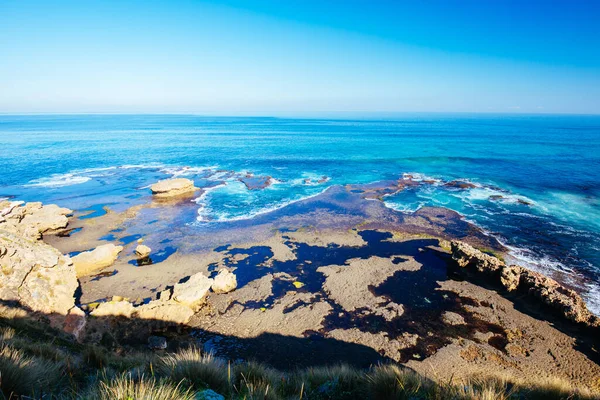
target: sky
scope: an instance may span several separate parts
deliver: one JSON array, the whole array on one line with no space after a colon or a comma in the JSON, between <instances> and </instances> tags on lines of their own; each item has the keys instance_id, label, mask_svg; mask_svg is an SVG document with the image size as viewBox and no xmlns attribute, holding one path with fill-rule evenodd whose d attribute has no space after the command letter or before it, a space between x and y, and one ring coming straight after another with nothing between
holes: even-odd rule
<instances>
[{"instance_id":1,"label":"sky","mask_svg":"<svg viewBox=\"0 0 600 400\"><path fill-rule=\"evenodd\" d=\"M0 0L0 113L192 113L208 115L284 115L387 114L410 112L550 113L600 114L600 2L595 0L543 1L482 0L338 1L316 0L129 1Z\"/></svg>"}]
</instances>

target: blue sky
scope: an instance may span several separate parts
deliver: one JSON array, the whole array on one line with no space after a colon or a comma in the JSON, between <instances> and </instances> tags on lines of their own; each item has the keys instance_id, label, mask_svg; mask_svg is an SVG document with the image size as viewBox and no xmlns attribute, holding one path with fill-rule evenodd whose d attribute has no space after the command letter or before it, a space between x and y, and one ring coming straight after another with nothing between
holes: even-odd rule
<instances>
[{"instance_id":1,"label":"blue sky","mask_svg":"<svg viewBox=\"0 0 600 400\"><path fill-rule=\"evenodd\" d=\"M600 1L493 1L433 1L312 1L250 1L234 0L212 1L64 1L2 0L0 4L0 112L102 112L195 113L215 115L304 115L439 112L600 113Z\"/></svg>"}]
</instances>

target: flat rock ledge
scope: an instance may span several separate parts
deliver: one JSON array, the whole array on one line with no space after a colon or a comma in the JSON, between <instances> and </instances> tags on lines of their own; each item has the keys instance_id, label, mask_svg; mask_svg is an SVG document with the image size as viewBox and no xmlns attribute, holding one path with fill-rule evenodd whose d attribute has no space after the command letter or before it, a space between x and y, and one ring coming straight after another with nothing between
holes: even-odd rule
<instances>
[{"instance_id":1,"label":"flat rock ledge","mask_svg":"<svg viewBox=\"0 0 600 400\"><path fill-rule=\"evenodd\" d=\"M153 196L160 198L169 198L176 197L192 193L200 189L195 187L193 181L189 179L183 178L176 178L170 179L162 180L150 186Z\"/></svg>"},{"instance_id":2,"label":"flat rock ledge","mask_svg":"<svg viewBox=\"0 0 600 400\"><path fill-rule=\"evenodd\" d=\"M486 254L463 242L453 241L451 245L453 259L462 271L479 278L483 278L494 284L502 287L509 292L517 291L526 294L531 298L555 311L560 316L570 321L594 328L600 328L600 319L589 311L583 299L574 291L563 286L554 280L541 274L517 265L507 265L501 260L496 257Z\"/></svg>"}]
</instances>

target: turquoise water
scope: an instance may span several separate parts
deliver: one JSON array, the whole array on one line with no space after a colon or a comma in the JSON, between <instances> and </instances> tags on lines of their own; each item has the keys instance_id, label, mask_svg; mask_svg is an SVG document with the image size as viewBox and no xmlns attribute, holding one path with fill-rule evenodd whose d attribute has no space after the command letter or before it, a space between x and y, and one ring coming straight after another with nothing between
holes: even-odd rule
<instances>
[{"instance_id":1,"label":"turquoise water","mask_svg":"<svg viewBox=\"0 0 600 400\"><path fill-rule=\"evenodd\" d=\"M456 210L510 247L515 261L549 274L581 291L592 308L600 312L600 117L584 116L409 115L392 120L318 120L255 118L216 118L164 115L16 116L0 116L1 153L0 198L50 202L79 210L107 203L118 209L133 204L146 194L148 185L168 176L185 176L194 179L197 185L211 189L197 199L198 215L190 224L218 224L224 221L248 218L322 192L331 185L395 179L408 172L418 179L435 179L440 183L407 190L386 198L386 205L406 212L427 205L442 205ZM263 190L249 190L237 178L247 172L274 178L273 185ZM454 179L468 180L478 187L464 190L446 187L443 183Z\"/></svg>"}]
</instances>

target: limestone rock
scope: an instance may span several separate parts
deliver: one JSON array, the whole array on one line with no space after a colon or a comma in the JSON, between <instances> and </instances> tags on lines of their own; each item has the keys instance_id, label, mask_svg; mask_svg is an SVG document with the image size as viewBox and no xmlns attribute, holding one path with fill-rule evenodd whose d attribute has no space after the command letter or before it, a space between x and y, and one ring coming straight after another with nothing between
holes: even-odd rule
<instances>
[{"instance_id":1,"label":"limestone rock","mask_svg":"<svg viewBox=\"0 0 600 400\"><path fill-rule=\"evenodd\" d=\"M113 243L99 246L93 250L80 253L72 258L76 273L78 277L89 275L95 271L105 268L113 264L117 258L119 253L123 250L123 246L115 246Z\"/></svg>"},{"instance_id":2,"label":"limestone rock","mask_svg":"<svg viewBox=\"0 0 600 400\"><path fill-rule=\"evenodd\" d=\"M178 196L196 191L198 188L194 186L194 181L184 178L176 178L174 179L162 180L152 185L151 188L152 193L157 197L173 197Z\"/></svg>"},{"instance_id":3,"label":"limestone rock","mask_svg":"<svg viewBox=\"0 0 600 400\"><path fill-rule=\"evenodd\" d=\"M74 293L78 286L74 268L70 258L62 255L54 248L42 242L32 241L17 234L0 229L0 300L17 301L22 305L32 310L50 314L54 313L64 315L74 306Z\"/></svg>"},{"instance_id":4,"label":"limestone rock","mask_svg":"<svg viewBox=\"0 0 600 400\"><path fill-rule=\"evenodd\" d=\"M499 273L504 266L504 263L496 257L484 253L463 242L455 241L451 242L452 257L457 263L462 268L468 267L477 271L492 274Z\"/></svg>"},{"instance_id":5,"label":"limestone rock","mask_svg":"<svg viewBox=\"0 0 600 400\"><path fill-rule=\"evenodd\" d=\"M42 234L55 232L65 228L68 224L68 220L67 215L72 214L72 210L66 208L62 208L54 204L48 205L43 205L39 202L24 203L22 202L3 202L0 205L0 228L23 236L30 239L37 240L41 238Z\"/></svg>"},{"instance_id":6,"label":"limestone rock","mask_svg":"<svg viewBox=\"0 0 600 400\"><path fill-rule=\"evenodd\" d=\"M507 291L513 291L517 289L519 285L521 276L525 270L524 268L516 265L511 265L509 266L504 266L501 271L500 280L501 283Z\"/></svg>"},{"instance_id":7,"label":"limestone rock","mask_svg":"<svg viewBox=\"0 0 600 400\"><path fill-rule=\"evenodd\" d=\"M136 247L135 252L137 257L140 258L145 258L149 256L151 252L151 248L142 244L140 244Z\"/></svg>"},{"instance_id":8,"label":"limestone rock","mask_svg":"<svg viewBox=\"0 0 600 400\"><path fill-rule=\"evenodd\" d=\"M103 317L114 316L112 317L120 316L130 318L134 311L134 306L130 302L122 300L124 301L112 301L100 303L98 307L93 310L90 314L95 317Z\"/></svg>"},{"instance_id":9,"label":"limestone rock","mask_svg":"<svg viewBox=\"0 0 600 400\"><path fill-rule=\"evenodd\" d=\"M523 269L521 274L520 285L520 289L526 291L531 295L541 300L546 305L556 310L570 320L574 322L592 323L596 319L587 308L585 303L581 297L574 291L564 287L554 280L539 273Z\"/></svg>"},{"instance_id":10,"label":"limestone rock","mask_svg":"<svg viewBox=\"0 0 600 400\"><path fill-rule=\"evenodd\" d=\"M177 302L192 308L195 308L203 302L204 298L210 289L214 280L207 277L202 273L198 273L191 276L187 282L175 285L173 291L173 299Z\"/></svg>"},{"instance_id":11,"label":"limestone rock","mask_svg":"<svg viewBox=\"0 0 600 400\"><path fill-rule=\"evenodd\" d=\"M563 286L554 280L541 274L516 265L508 266L498 258L485 254L469 245L463 242L453 241L451 245L452 251L452 257L456 262L458 266L468 270L476 275L479 274L489 279L493 284L501 285L508 291L519 291L528 294L531 298L552 309L559 315L571 321L593 327L600 327L600 319L592 314L588 309L583 299L574 291Z\"/></svg>"},{"instance_id":12,"label":"limestone rock","mask_svg":"<svg viewBox=\"0 0 600 400\"><path fill-rule=\"evenodd\" d=\"M187 324L194 314L193 310L186 306L173 301L151 301L150 303L137 307L135 311L136 313L136 317L140 319L168 322L179 324Z\"/></svg>"},{"instance_id":13,"label":"limestone rock","mask_svg":"<svg viewBox=\"0 0 600 400\"><path fill-rule=\"evenodd\" d=\"M214 279L214 281L212 284L212 291L216 293L227 293L235 290L237 286L237 282L236 275L225 269L222 269Z\"/></svg>"}]
</instances>

